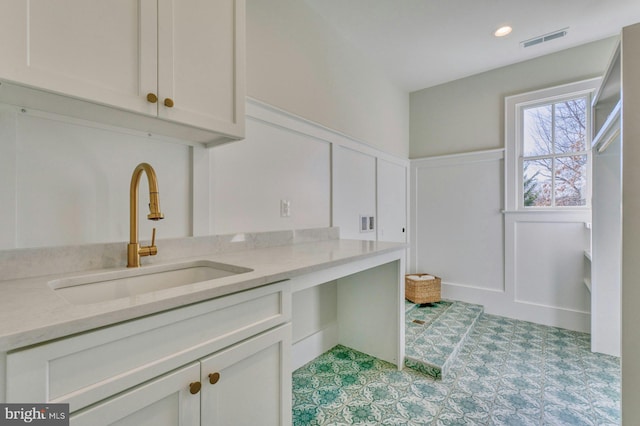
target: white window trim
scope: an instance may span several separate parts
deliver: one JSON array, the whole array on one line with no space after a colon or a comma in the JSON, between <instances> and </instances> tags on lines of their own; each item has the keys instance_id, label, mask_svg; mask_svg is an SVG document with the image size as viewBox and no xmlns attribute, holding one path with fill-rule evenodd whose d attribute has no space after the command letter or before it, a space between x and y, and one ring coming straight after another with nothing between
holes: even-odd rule
<instances>
[{"instance_id":1,"label":"white window trim","mask_svg":"<svg viewBox=\"0 0 640 426\"><path fill-rule=\"evenodd\" d=\"M523 198L522 177L520 171L520 164L522 160L520 139L522 134L521 123L524 108L540 104L552 103L569 97L587 95L587 130L590 140L592 131L591 120L591 102L594 93L600 85L601 77L585 80L516 95L505 97L505 210L523 212L561 212L589 210L591 205L591 189L588 187L586 206L566 207L524 207ZM587 176L588 182L591 182L591 154L588 155Z\"/></svg>"}]
</instances>

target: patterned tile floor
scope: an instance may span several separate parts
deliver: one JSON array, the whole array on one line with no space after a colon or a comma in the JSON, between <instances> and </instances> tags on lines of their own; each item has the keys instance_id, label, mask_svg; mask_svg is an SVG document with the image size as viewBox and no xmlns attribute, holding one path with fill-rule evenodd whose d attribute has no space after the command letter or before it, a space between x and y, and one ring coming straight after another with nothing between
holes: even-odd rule
<instances>
[{"instance_id":1,"label":"patterned tile floor","mask_svg":"<svg viewBox=\"0 0 640 426\"><path fill-rule=\"evenodd\" d=\"M293 425L500 425L615 425L620 423L620 371L618 358L591 353L589 349L589 335L490 315L483 314L446 377L437 380L408 368L399 371L393 365L339 345L293 373Z\"/></svg>"},{"instance_id":2,"label":"patterned tile floor","mask_svg":"<svg viewBox=\"0 0 640 426\"><path fill-rule=\"evenodd\" d=\"M406 313L405 339L406 343L405 366L412 368L437 378L441 378L447 375L453 362L454 362L478 319L483 312L483 306L459 302L442 301L431 305L412 305L415 307Z\"/></svg>"}]
</instances>

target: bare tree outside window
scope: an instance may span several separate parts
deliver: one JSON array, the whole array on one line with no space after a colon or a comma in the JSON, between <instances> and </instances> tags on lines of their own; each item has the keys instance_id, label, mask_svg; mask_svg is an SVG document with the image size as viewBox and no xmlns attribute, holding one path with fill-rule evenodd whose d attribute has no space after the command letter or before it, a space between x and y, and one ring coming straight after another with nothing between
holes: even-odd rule
<instances>
[{"instance_id":1,"label":"bare tree outside window","mask_svg":"<svg viewBox=\"0 0 640 426\"><path fill-rule=\"evenodd\" d=\"M523 144L522 148L523 158L522 166L523 180L523 203L525 207L569 207L586 205L588 151L587 142L587 97L581 97L555 103L532 107L523 110Z\"/></svg>"}]
</instances>

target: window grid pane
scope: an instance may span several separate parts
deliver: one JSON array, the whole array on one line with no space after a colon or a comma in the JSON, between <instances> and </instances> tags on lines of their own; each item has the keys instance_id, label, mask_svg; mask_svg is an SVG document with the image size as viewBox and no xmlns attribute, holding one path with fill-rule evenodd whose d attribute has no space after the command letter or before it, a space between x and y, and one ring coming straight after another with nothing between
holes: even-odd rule
<instances>
[{"instance_id":1,"label":"window grid pane","mask_svg":"<svg viewBox=\"0 0 640 426\"><path fill-rule=\"evenodd\" d=\"M586 134L586 98L579 98L558 103L554 105L554 153L559 154L564 153L568 153L585 150Z\"/></svg>"},{"instance_id":2,"label":"window grid pane","mask_svg":"<svg viewBox=\"0 0 640 426\"><path fill-rule=\"evenodd\" d=\"M553 192L552 158L544 158L546 159L526 160L523 163L523 202L525 207L552 207L554 190Z\"/></svg>"},{"instance_id":3,"label":"window grid pane","mask_svg":"<svg viewBox=\"0 0 640 426\"><path fill-rule=\"evenodd\" d=\"M588 153L587 148L587 97L581 97L545 105L523 109L522 182L523 197L522 202L524 207L567 207L586 206Z\"/></svg>"},{"instance_id":4,"label":"window grid pane","mask_svg":"<svg viewBox=\"0 0 640 426\"><path fill-rule=\"evenodd\" d=\"M523 153L525 157L547 155L552 154L553 150L553 145L552 141L553 135L552 123L553 119L552 105L545 105L524 110L523 117L523 125L524 129L523 136Z\"/></svg>"},{"instance_id":5,"label":"window grid pane","mask_svg":"<svg viewBox=\"0 0 640 426\"><path fill-rule=\"evenodd\" d=\"M560 206L582 206L586 205L586 190L587 184L586 180L587 166L587 155L571 155L569 156L559 156L555 158L554 191L555 205Z\"/></svg>"}]
</instances>

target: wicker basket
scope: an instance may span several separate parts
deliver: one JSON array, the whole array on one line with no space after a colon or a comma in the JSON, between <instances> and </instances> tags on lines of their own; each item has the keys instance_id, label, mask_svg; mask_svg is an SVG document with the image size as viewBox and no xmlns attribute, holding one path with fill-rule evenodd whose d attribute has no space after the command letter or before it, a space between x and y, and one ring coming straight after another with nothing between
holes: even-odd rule
<instances>
[{"instance_id":1,"label":"wicker basket","mask_svg":"<svg viewBox=\"0 0 640 426\"><path fill-rule=\"evenodd\" d=\"M417 280L409 278L409 276L424 276L430 274L410 274L405 276L405 298L414 303L419 304L439 302L441 299L441 278L434 276L434 279L428 280Z\"/></svg>"}]
</instances>

